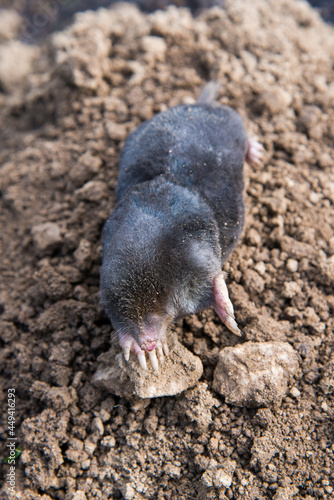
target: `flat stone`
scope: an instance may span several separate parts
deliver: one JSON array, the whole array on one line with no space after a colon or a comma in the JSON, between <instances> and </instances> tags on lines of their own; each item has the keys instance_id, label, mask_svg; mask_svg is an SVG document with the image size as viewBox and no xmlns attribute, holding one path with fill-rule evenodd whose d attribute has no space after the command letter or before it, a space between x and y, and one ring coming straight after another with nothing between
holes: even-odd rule
<instances>
[{"instance_id":1,"label":"flat stone","mask_svg":"<svg viewBox=\"0 0 334 500\"><path fill-rule=\"evenodd\" d=\"M163 361L159 361L159 371L154 371L150 363L149 359L147 359L147 370L143 370L140 366L135 356L131 353L130 360L126 362L118 344L112 346L110 350L99 357L100 364L92 380L95 385L113 394L124 397L130 398L137 395L141 398L150 398L176 395L195 385L203 373L203 367L200 359L194 355L178 342L175 334L170 333L168 340L169 356L165 356Z\"/></svg>"},{"instance_id":2,"label":"flat stone","mask_svg":"<svg viewBox=\"0 0 334 500\"><path fill-rule=\"evenodd\" d=\"M219 360L214 375L213 388L225 397L226 402L240 407L267 407L279 405L287 390L288 383L299 367L299 356L290 344L285 342L249 342L233 347L224 348L219 355Z\"/></svg>"}]
</instances>

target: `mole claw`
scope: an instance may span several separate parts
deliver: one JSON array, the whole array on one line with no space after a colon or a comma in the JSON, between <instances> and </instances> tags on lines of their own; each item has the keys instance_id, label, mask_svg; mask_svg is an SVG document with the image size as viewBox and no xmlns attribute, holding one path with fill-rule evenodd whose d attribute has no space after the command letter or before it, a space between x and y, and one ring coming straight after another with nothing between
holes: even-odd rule
<instances>
[{"instance_id":1,"label":"mole claw","mask_svg":"<svg viewBox=\"0 0 334 500\"><path fill-rule=\"evenodd\" d=\"M159 342L156 347L158 356L160 359L161 362L164 358L163 349L161 343Z\"/></svg>"},{"instance_id":2,"label":"mole claw","mask_svg":"<svg viewBox=\"0 0 334 500\"><path fill-rule=\"evenodd\" d=\"M146 370L147 368L145 353L142 350L140 353L139 351L137 355L139 363L142 369Z\"/></svg>"},{"instance_id":3,"label":"mole claw","mask_svg":"<svg viewBox=\"0 0 334 500\"><path fill-rule=\"evenodd\" d=\"M125 360L128 361L129 361L130 352L130 348L123 348L123 352Z\"/></svg>"},{"instance_id":4,"label":"mole claw","mask_svg":"<svg viewBox=\"0 0 334 500\"><path fill-rule=\"evenodd\" d=\"M157 371L159 370L159 366L158 361L155 350L153 350L148 353L152 366L155 371Z\"/></svg>"},{"instance_id":5,"label":"mole claw","mask_svg":"<svg viewBox=\"0 0 334 500\"><path fill-rule=\"evenodd\" d=\"M169 349L166 341L163 341L162 343L162 347L165 355L168 356L169 356Z\"/></svg>"},{"instance_id":6,"label":"mole claw","mask_svg":"<svg viewBox=\"0 0 334 500\"><path fill-rule=\"evenodd\" d=\"M227 315L224 322L226 326L231 332L240 337L244 335L243 334L239 328L234 318L228 315Z\"/></svg>"}]
</instances>

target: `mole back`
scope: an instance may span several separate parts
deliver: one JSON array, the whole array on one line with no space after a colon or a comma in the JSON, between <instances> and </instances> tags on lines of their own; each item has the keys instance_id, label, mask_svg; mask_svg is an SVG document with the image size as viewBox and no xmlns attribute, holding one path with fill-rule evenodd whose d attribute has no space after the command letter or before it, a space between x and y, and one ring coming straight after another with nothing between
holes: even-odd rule
<instances>
[{"instance_id":1,"label":"mole back","mask_svg":"<svg viewBox=\"0 0 334 500\"><path fill-rule=\"evenodd\" d=\"M128 189L135 185L152 179L160 175L169 174L173 176L174 182L197 191L213 211L219 228L221 250L223 263L233 250L241 233L244 221L243 186L243 165L247 150L248 139L242 120L239 114L229 107L203 104L177 106L157 115L143 124L129 136L121 153L119 178L117 189L117 200L121 200Z\"/></svg>"}]
</instances>

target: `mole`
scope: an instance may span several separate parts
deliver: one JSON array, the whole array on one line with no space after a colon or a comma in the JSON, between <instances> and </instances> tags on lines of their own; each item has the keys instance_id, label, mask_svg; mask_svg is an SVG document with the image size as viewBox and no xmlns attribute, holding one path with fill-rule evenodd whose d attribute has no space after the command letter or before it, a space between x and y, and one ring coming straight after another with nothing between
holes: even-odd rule
<instances>
[{"instance_id":1,"label":"mole","mask_svg":"<svg viewBox=\"0 0 334 500\"><path fill-rule=\"evenodd\" d=\"M117 204L103 228L103 252L100 276L100 288L102 304L114 328L127 362L131 353L136 356L141 367L146 370L148 357L154 370L158 370L160 362L168 355L167 328L176 320L213 306L223 323L236 335L242 335L237 324L225 281L227 275L221 268L236 246L244 225L243 176L244 161L254 165L262 160L263 147L256 141L248 138L241 116L235 110L216 101L220 86L215 82L208 82L195 104L182 104L160 113L140 125L127 139L120 155L118 184L116 190Z\"/></svg>"}]
</instances>

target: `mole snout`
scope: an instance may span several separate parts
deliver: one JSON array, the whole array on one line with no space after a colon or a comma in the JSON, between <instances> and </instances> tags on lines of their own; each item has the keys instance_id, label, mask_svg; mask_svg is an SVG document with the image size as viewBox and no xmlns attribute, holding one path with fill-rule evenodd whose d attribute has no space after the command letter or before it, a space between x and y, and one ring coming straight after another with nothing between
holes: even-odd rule
<instances>
[{"instance_id":1,"label":"mole snout","mask_svg":"<svg viewBox=\"0 0 334 500\"><path fill-rule=\"evenodd\" d=\"M233 306L229 298L222 267L236 246L244 225L243 166L245 160L252 165L260 163L263 149L259 143L248 138L240 115L231 108L217 103L212 92L218 85L207 84L197 104L177 106L155 116L138 127L128 138L121 153L116 207L106 223L103 232L103 258L101 272L101 297L104 308L117 331L125 359L129 360L131 352L136 356L142 368L146 370L146 355L155 371L168 353L167 329L174 321L212 306L226 326L237 335L241 333L235 320Z\"/></svg>"},{"instance_id":2,"label":"mole snout","mask_svg":"<svg viewBox=\"0 0 334 500\"><path fill-rule=\"evenodd\" d=\"M132 326L125 326L119 329L119 338L120 344L123 350L125 358L128 362L131 351L136 355L140 364L143 369L146 369L146 353L149 357L152 365L155 370L158 370L159 363L158 359L162 362L165 354L167 356L169 355L166 337L166 327L163 323L163 318L155 315L150 317L148 321L138 320L138 324L134 328L132 320Z\"/></svg>"},{"instance_id":3,"label":"mole snout","mask_svg":"<svg viewBox=\"0 0 334 500\"><path fill-rule=\"evenodd\" d=\"M149 352L156 348L157 343L158 339L154 339L154 340L147 339L147 340L140 341L139 345L142 350L145 351Z\"/></svg>"},{"instance_id":4,"label":"mole snout","mask_svg":"<svg viewBox=\"0 0 334 500\"><path fill-rule=\"evenodd\" d=\"M139 327L138 342L139 345L142 350L149 352L156 348L159 338L162 335L160 322L161 324L162 320L157 316L152 316L147 320L142 322Z\"/></svg>"}]
</instances>

